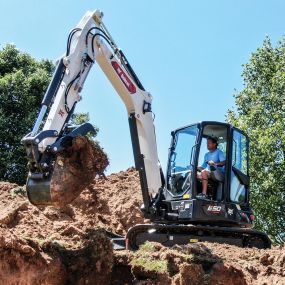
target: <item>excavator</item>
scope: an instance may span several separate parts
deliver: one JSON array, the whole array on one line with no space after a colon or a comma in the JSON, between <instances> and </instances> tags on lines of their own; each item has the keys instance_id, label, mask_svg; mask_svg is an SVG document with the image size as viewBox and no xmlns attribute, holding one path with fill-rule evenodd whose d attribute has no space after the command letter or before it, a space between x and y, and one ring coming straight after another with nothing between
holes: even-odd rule
<instances>
[{"instance_id":1,"label":"excavator","mask_svg":"<svg viewBox=\"0 0 285 285\"><path fill-rule=\"evenodd\" d=\"M248 153L249 143L247 135L241 130L227 123L212 121L204 121L182 127L172 131L166 174L162 171L158 157L151 94L144 88L121 49L119 49L103 22L103 13L98 10L87 12L78 24L69 34L66 51L59 61L45 95L36 121L31 132L22 139L27 151L29 172L26 187L29 200L33 205L53 205L52 194L54 190L51 183L56 155L66 147L66 138L72 139L78 136L85 136L94 129L89 122L74 128L69 128L69 122L77 103L81 98L80 93L91 68L96 62L103 71L124 103L127 111L135 165L139 173L143 202L141 209L145 218L150 220L150 224L138 224L129 229L125 238L112 234L114 240L123 239L126 248L135 250L146 241L155 241L167 246L204 241L233 244L242 247L270 248L271 242L267 235L253 228L255 218L250 205L250 180L248 170ZM218 143L218 147L225 155L224 180L208 179L208 195L206 199L198 198L202 191L202 182L199 178L199 166L203 163L208 137L215 137Z\"/></svg>"}]
</instances>

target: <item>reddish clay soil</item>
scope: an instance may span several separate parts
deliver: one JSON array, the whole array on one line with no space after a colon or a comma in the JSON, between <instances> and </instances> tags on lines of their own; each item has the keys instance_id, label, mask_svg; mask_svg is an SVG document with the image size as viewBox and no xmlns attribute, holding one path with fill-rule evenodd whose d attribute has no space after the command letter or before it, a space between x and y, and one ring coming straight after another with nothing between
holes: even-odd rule
<instances>
[{"instance_id":1,"label":"reddish clay soil","mask_svg":"<svg viewBox=\"0 0 285 285\"><path fill-rule=\"evenodd\" d=\"M14 285L43 284L47 285L80 284L159 284L163 285L202 284L216 285L229 284L237 285L250 284L260 285L285 284L285 247L274 247L270 250L242 249L234 246L206 243L192 244L167 248L155 243L147 243L138 252L122 251L114 252L103 228L119 234L125 234L128 228L137 223L143 223L144 219L139 209L142 202L138 175L134 168L128 170L93 180L72 203L61 208L49 207L35 207L29 203L25 194L25 189L15 184L0 182L0 285Z\"/></svg>"},{"instance_id":2,"label":"reddish clay soil","mask_svg":"<svg viewBox=\"0 0 285 285\"><path fill-rule=\"evenodd\" d=\"M134 284L197 285L250 285L285 285L285 247L275 247L269 250L249 249L242 249L238 247L229 245L203 242L205 243L190 244L183 246L175 246L171 248L167 248L158 243L148 243L144 245L136 252L121 251L115 253L112 281L112 284ZM120 283L114 274L118 269L125 272L125 283Z\"/></svg>"},{"instance_id":3,"label":"reddish clay soil","mask_svg":"<svg viewBox=\"0 0 285 285\"><path fill-rule=\"evenodd\" d=\"M76 136L70 143L71 145L57 155L50 184L51 200L51 205L55 206L62 207L72 202L83 190L87 186L91 184L96 175L101 175L109 164L108 157L99 144L91 140L84 136Z\"/></svg>"}]
</instances>

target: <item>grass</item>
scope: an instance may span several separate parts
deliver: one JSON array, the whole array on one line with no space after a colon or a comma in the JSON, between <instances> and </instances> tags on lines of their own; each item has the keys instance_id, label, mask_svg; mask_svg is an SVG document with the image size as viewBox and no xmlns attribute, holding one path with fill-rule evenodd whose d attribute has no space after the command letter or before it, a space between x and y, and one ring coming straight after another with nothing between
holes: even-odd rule
<instances>
[{"instance_id":1,"label":"grass","mask_svg":"<svg viewBox=\"0 0 285 285\"><path fill-rule=\"evenodd\" d=\"M150 242L146 242L140 246L138 251L134 253L133 258L130 264L133 266L141 267L144 271L149 271L157 273L163 273L167 271L167 260L158 260L153 258L152 253L156 252L157 250L154 244Z\"/></svg>"},{"instance_id":2,"label":"grass","mask_svg":"<svg viewBox=\"0 0 285 285\"><path fill-rule=\"evenodd\" d=\"M24 196L26 197L27 195L25 187L22 187L21 186L11 189L11 193L10 191L12 197L15 198L15 197L21 195L19 196Z\"/></svg>"},{"instance_id":3,"label":"grass","mask_svg":"<svg viewBox=\"0 0 285 285\"><path fill-rule=\"evenodd\" d=\"M141 257L137 257L131 261L131 265L134 266L142 267L143 268L147 271L152 271L158 273L163 273L167 271L167 261L165 260L152 260L149 258Z\"/></svg>"},{"instance_id":4,"label":"grass","mask_svg":"<svg viewBox=\"0 0 285 285\"><path fill-rule=\"evenodd\" d=\"M51 237L53 236L43 238L27 236L20 236L24 239L28 241L31 241L37 244L41 247L46 243L50 243L53 246L59 249L66 249L68 245L65 241L56 239L57 238Z\"/></svg>"},{"instance_id":5,"label":"grass","mask_svg":"<svg viewBox=\"0 0 285 285\"><path fill-rule=\"evenodd\" d=\"M144 244L140 245L139 250L139 252L143 252L152 253L156 251L154 244L150 243L151 242L146 241Z\"/></svg>"}]
</instances>

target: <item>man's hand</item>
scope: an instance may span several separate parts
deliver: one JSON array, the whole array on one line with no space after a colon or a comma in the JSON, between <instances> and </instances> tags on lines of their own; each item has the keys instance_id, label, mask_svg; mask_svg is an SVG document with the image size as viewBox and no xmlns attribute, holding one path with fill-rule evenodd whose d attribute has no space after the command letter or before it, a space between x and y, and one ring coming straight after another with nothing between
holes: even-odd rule
<instances>
[{"instance_id":1,"label":"man's hand","mask_svg":"<svg viewBox=\"0 0 285 285\"><path fill-rule=\"evenodd\" d=\"M217 165L216 164L214 161L210 160L209 162L208 160L208 165L213 166Z\"/></svg>"}]
</instances>

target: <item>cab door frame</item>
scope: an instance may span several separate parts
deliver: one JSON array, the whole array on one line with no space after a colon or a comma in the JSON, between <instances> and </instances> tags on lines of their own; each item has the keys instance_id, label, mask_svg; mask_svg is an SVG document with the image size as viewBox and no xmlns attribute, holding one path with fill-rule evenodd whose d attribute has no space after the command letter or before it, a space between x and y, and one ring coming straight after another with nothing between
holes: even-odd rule
<instances>
[{"instance_id":1,"label":"cab door frame","mask_svg":"<svg viewBox=\"0 0 285 285\"><path fill-rule=\"evenodd\" d=\"M206 125L219 125L225 127L227 130L227 147L225 155L226 155L225 176L223 190L223 197L222 201L228 201L229 195L230 182L231 174L230 172L231 168L231 139L232 135L231 126L230 124L221 122L213 121L204 121L198 124L199 132L197 141L198 147L196 148L195 163L195 168L194 183L193 191L195 192L195 197L197 194L197 170L199 157L203 135L203 131Z\"/></svg>"}]
</instances>

